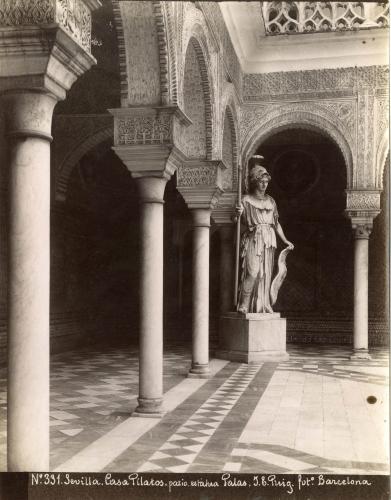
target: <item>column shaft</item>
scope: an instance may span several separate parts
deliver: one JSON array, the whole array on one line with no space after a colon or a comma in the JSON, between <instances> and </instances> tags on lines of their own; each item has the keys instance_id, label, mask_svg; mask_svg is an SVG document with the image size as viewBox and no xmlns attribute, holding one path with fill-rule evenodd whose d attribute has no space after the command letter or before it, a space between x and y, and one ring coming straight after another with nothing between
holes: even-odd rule
<instances>
[{"instance_id":1,"label":"column shaft","mask_svg":"<svg viewBox=\"0 0 391 500\"><path fill-rule=\"evenodd\" d=\"M193 329L192 336L193 352L192 367L188 376L205 377L209 377L209 278L210 220L210 209L192 209L193 223L193 310Z\"/></svg>"},{"instance_id":2,"label":"column shaft","mask_svg":"<svg viewBox=\"0 0 391 500\"><path fill-rule=\"evenodd\" d=\"M7 118L7 131L10 143L9 160L9 272L8 295L8 402L7 435L8 471L21 471L49 470L49 283L50 261L50 152L49 135L54 99L44 94L33 93L3 96Z\"/></svg>"},{"instance_id":3,"label":"column shaft","mask_svg":"<svg viewBox=\"0 0 391 500\"><path fill-rule=\"evenodd\" d=\"M368 352L368 239L361 239L355 239L354 262L354 350Z\"/></svg>"},{"instance_id":4,"label":"column shaft","mask_svg":"<svg viewBox=\"0 0 391 500\"><path fill-rule=\"evenodd\" d=\"M134 415L151 416L160 416L162 412L163 384L163 194L167 180L160 178L142 178L137 180L140 192L141 206L140 232L141 240L140 324L140 337L139 400L139 405Z\"/></svg>"}]
</instances>

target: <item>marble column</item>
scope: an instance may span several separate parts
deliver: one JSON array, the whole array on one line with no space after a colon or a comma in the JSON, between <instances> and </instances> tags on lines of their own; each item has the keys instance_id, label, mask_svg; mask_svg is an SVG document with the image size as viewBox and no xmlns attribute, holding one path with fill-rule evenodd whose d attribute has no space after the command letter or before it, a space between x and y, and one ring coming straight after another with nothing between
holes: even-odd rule
<instances>
[{"instance_id":1,"label":"marble column","mask_svg":"<svg viewBox=\"0 0 391 500\"><path fill-rule=\"evenodd\" d=\"M221 241L220 270L220 313L224 313L233 310L233 290L234 268L234 237L232 224L221 225L219 229Z\"/></svg>"},{"instance_id":2,"label":"marble column","mask_svg":"<svg viewBox=\"0 0 391 500\"><path fill-rule=\"evenodd\" d=\"M372 226L368 224L360 224L354 226L354 311L353 350L352 359L371 359L368 350L368 251L369 237L371 232Z\"/></svg>"},{"instance_id":3,"label":"marble column","mask_svg":"<svg viewBox=\"0 0 391 500\"><path fill-rule=\"evenodd\" d=\"M192 365L188 376L194 378L206 378L210 377L209 362L209 278L210 224L212 210L216 207L223 191L221 185L222 173L226 168L222 161L217 160L193 159L186 161L178 171L177 180L177 188L183 197L192 214L193 228L193 260L192 269L193 273L192 306L193 315L192 330Z\"/></svg>"},{"instance_id":4,"label":"marble column","mask_svg":"<svg viewBox=\"0 0 391 500\"><path fill-rule=\"evenodd\" d=\"M182 152L175 146L177 134L181 135L182 126L188 126L188 120L179 108L172 106L144 106L146 107L119 108L109 110L114 117L114 151L124 163L138 185L139 197L141 205L140 222L140 255L141 259L140 290L139 391L138 406L132 416L153 417L160 417L164 414L163 401L163 202L163 198L166 184L184 159Z\"/></svg>"},{"instance_id":5,"label":"marble column","mask_svg":"<svg viewBox=\"0 0 391 500\"><path fill-rule=\"evenodd\" d=\"M30 9L21 9L17 2L10 2L3 16L3 24L0 28L0 49L2 60L0 79L1 108L4 114L8 151L9 204L8 209L8 380L7 438L8 472L49 470L49 301L50 231L49 227L50 205L50 150L52 113L56 102L65 98L67 92L75 81L96 62L90 52L91 12L101 5L97 0L81 1L77 6L79 16L74 16L75 5L71 4L65 15L58 0L52 0L51 10L41 2L36 2L34 17L37 24L33 26ZM70 28L69 17L73 20Z\"/></svg>"},{"instance_id":6,"label":"marble column","mask_svg":"<svg viewBox=\"0 0 391 500\"><path fill-rule=\"evenodd\" d=\"M209 368L209 263L210 241L210 218L211 210L203 208L191 209L193 225L193 261L192 268L193 286L192 309L193 313L192 338L192 365L189 373L189 377L208 378L210 373Z\"/></svg>"},{"instance_id":7,"label":"marble column","mask_svg":"<svg viewBox=\"0 0 391 500\"><path fill-rule=\"evenodd\" d=\"M47 94L36 92L9 92L2 97L7 120L7 134L9 142L9 231L8 340L8 469L12 471L49 470L49 290L50 244L50 135L52 112L57 100Z\"/></svg>"},{"instance_id":8,"label":"marble column","mask_svg":"<svg viewBox=\"0 0 391 500\"><path fill-rule=\"evenodd\" d=\"M138 404L134 416L148 416L157 417L163 414L162 406L163 396L163 203L163 199L167 178L149 177L143 177L135 179L138 185L141 205L140 216L140 236L141 240L140 251L141 264L140 289L140 312L139 393Z\"/></svg>"}]
</instances>

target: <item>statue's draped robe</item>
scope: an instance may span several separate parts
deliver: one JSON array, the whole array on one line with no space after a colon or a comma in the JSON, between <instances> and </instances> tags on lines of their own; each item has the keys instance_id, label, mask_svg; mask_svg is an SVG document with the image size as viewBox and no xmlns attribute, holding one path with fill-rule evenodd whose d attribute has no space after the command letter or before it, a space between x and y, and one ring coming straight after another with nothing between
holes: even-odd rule
<instances>
[{"instance_id":1,"label":"statue's draped robe","mask_svg":"<svg viewBox=\"0 0 391 500\"><path fill-rule=\"evenodd\" d=\"M240 284L239 307L242 303L243 299L245 293L251 293L248 310L248 312L256 313L271 312L272 308L270 302L270 291L274 261L274 255L276 247L276 235L275 231L278 221L278 213L276 204L273 198L267 195L262 200L246 194L242 199L243 213L242 217L247 229L242 235L241 246L242 270Z\"/></svg>"}]
</instances>

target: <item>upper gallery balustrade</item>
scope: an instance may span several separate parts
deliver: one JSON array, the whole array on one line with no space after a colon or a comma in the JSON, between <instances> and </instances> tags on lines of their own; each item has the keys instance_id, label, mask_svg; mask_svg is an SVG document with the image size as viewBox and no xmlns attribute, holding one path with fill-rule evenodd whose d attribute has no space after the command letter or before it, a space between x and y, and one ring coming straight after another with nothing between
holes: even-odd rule
<instances>
[{"instance_id":1,"label":"upper gallery balustrade","mask_svg":"<svg viewBox=\"0 0 391 500\"><path fill-rule=\"evenodd\" d=\"M328 32L389 27L389 8L388 3L374 2L370 3L364 2L262 2L262 11L265 24L266 35Z\"/></svg>"}]
</instances>

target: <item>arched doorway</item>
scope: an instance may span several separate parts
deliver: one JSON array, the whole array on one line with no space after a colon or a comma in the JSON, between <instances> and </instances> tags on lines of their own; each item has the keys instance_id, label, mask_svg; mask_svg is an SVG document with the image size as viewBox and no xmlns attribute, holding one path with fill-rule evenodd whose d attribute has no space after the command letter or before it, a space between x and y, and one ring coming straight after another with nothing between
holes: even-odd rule
<instances>
[{"instance_id":1,"label":"arched doorway","mask_svg":"<svg viewBox=\"0 0 391 500\"><path fill-rule=\"evenodd\" d=\"M316 343L348 343L350 324L353 308L353 250L350 223L344 216L345 202L345 190L347 185L345 161L337 145L327 136L318 131L293 127L271 133L258 147L256 152L265 156L265 164L272 177L268 191L277 202L281 224L288 239L294 243L295 249L288 258L288 274L279 296L275 309L288 318L287 327L288 341Z\"/></svg>"}]
</instances>

